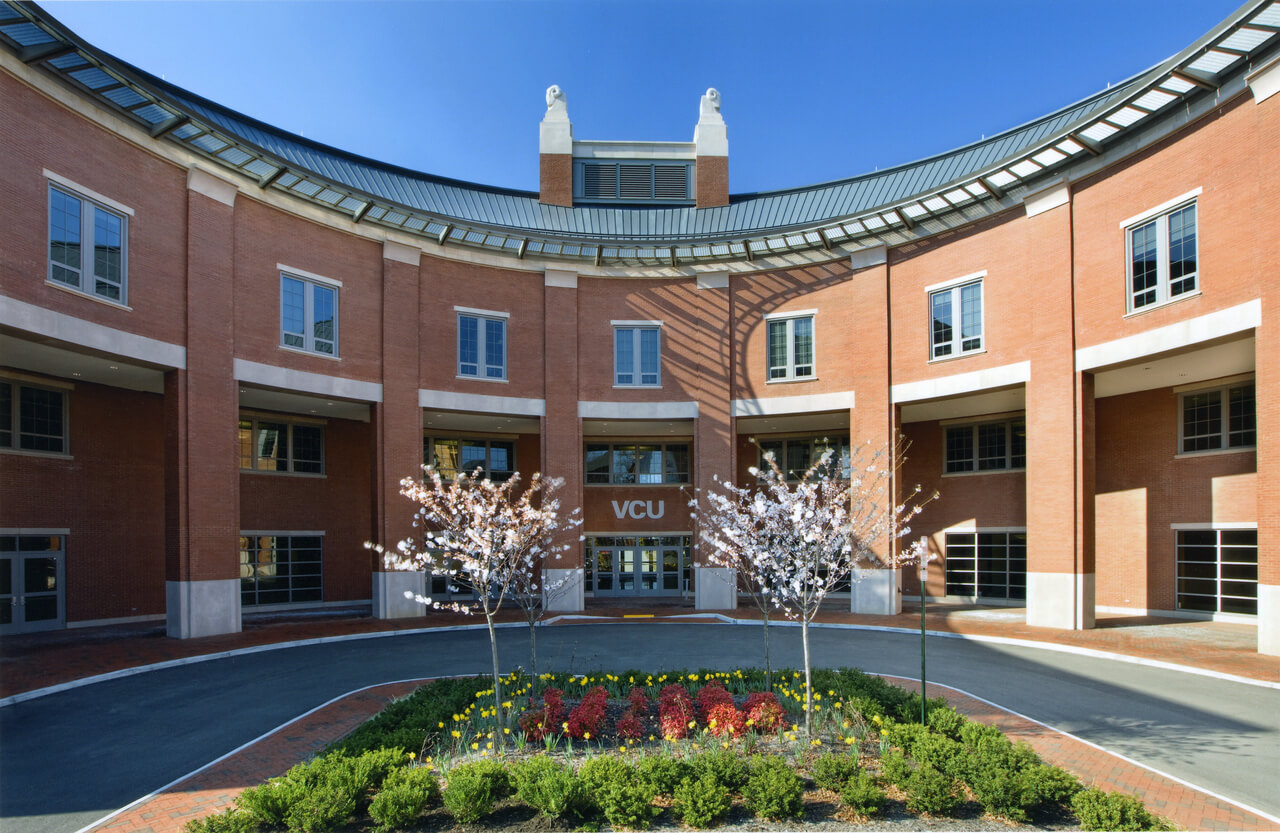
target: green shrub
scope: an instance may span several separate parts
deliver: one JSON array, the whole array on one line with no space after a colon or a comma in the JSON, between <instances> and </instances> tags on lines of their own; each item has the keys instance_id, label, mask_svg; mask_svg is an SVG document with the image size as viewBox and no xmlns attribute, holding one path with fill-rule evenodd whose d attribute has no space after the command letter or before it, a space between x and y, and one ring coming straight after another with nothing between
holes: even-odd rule
<instances>
[{"instance_id":1,"label":"green shrub","mask_svg":"<svg viewBox=\"0 0 1280 833\"><path fill-rule=\"evenodd\" d=\"M221 813L190 820L183 827L184 833L252 833L259 829L259 821L247 810L228 808Z\"/></svg>"},{"instance_id":2,"label":"green shrub","mask_svg":"<svg viewBox=\"0 0 1280 833\"><path fill-rule=\"evenodd\" d=\"M886 728L889 733L888 738L892 745L901 748L908 757L915 757L915 751L917 744L929 737L934 736L928 728L918 723L902 723L894 722L886 724Z\"/></svg>"},{"instance_id":3,"label":"green shrub","mask_svg":"<svg viewBox=\"0 0 1280 833\"><path fill-rule=\"evenodd\" d=\"M1046 803L1067 805L1075 795L1083 789L1078 779L1072 774L1058 767L1044 764L1040 764L1024 772L1023 777L1027 783L1027 790L1034 798L1036 804Z\"/></svg>"},{"instance_id":4,"label":"green shrub","mask_svg":"<svg viewBox=\"0 0 1280 833\"><path fill-rule=\"evenodd\" d=\"M919 765L927 764L953 777L963 778L967 775L969 757L963 745L947 736L933 732L928 732L917 739L910 754Z\"/></svg>"},{"instance_id":5,"label":"green shrub","mask_svg":"<svg viewBox=\"0 0 1280 833\"><path fill-rule=\"evenodd\" d=\"M969 722L967 718L961 715L950 707L930 709L927 715L927 724L932 730L955 740L960 740L962 727Z\"/></svg>"},{"instance_id":6,"label":"green shrub","mask_svg":"<svg viewBox=\"0 0 1280 833\"><path fill-rule=\"evenodd\" d=\"M732 792L739 792L747 782L750 774L747 765L739 755L727 749L722 749L704 753L693 758L689 762L693 779L709 776L714 778L722 785Z\"/></svg>"},{"instance_id":7,"label":"green shrub","mask_svg":"<svg viewBox=\"0 0 1280 833\"><path fill-rule=\"evenodd\" d=\"M653 805L654 793L652 789L643 783L633 782L613 782L608 784L595 794L595 800L609 823L613 828L648 829L657 810Z\"/></svg>"},{"instance_id":8,"label":"green shrub","mask_svg":"<svg viewBox=\"0 0 1280 833\"><path fill-rule=\"evenodd\" d=\"M767 758L761 758L752 768L749 780L743 789L743 796L748 807L760 818L777 820L803 816L804 806L803 799L804 783L787 761L779 756L772 756Z\"/></svg>"},{"instance_id":9,"label":"green shrub","mask_svg":"<svg viewBox=\"0 0 1280 833\"><path fill-rule=\"evenodd\" d=\"M440 800L440 787L435 774L425 767L398 769L390 773L368 807L368 813L381 831L403 828L409 825Z\"/></svg>"},{"instance_id":10,"label":"green shrub","mask_svg":"<svg viewBox=\"0 0 1280 833\"><path fill-rule=\"evenodd\" d=\"M453 767L446 775L447 782L441 798L446 809L459 823L473 823L491 812L495 801L505 794L496 789L498 780L510 784L501 765L497 765L502 777L498 779L490 766L480 766L494 763L487 761L478 761Z\"/></svg>"},{"instance_id":11,"label":"green shrub","mask_svg":"<svg viewBox=\"0 0 1280 833\"><path fill-rule=\"evenodd\" d=\"M912 768L902 752L898 750L890 750L880 759L881 774L888 783L904 788L912 773Z\"/></svg>"},{"instance_id":12,"label":"green shrub","mask_svg":"<svg viewBox=\"0 0 1280 833\"><path fill-rule=\"evenodd\" d=\"M547 774L564 768L564 766L549 756L538 754L518 761L512 765L508 772L510 785L518 797L527 784L537 780Z\"/></svg>"},{"instance_id":13,"label":"green shrub","mask_svg":"<svg viewBox=\"0 0 1280 833\"><path fill-rule=\"evenodd\" d=\"M731 807L730 793L713 775L705 774L698 779L686 778L676 788L673 795L673 808L678 816L690 827L703 828L712 826L725 816Z\"/></svg>"},{"instance_id":14,"label":"green shrub","mask_svg":"<svg viewBox=\"0 0 1280 833\"><path fill-rule=\"evenodd\" d=\"M617 783L627 783L636 780L636 773L634 768L619 758L608 754L588 760L580 768L578 774L589 791L594 794L610 784Z\"/></svg>"},{"instance_id":15,"label":"green shrub","mask_svg":"<svg viewBox=\"0 0 1280 833\"><path fill-rule=\"evenodd\" d=\"M584 781L568 766L542 756L538 756L521 765L513 775L518 798L552 820L569 814L584 815L591 802L588 789Z\"/></svg>"},{"instance_id":16,"label":"green shrub","mask_svg":"<svg viewBox=\"0 0 1280 833\"><path fill-rule=\"evenodd\" d=\"M326 748L325 753L340 752L352 755L381 748L394 748L409 752L421 752L425 746L433 746L441 733L437 725L441 722L449 723L453 714L460 713L473 702L477 685L482 688L492 683L483 678L437 680L419 687L410 697L392 702L377 715L364 723L349 735Z\"/></svg>"},{"instance_id":17,"label":"green shrub","mask_svg":"<svg viewBox=\"0 0 1280 833\"><path fill-rule=\"evenodd\" d=\"M640 782L651 788L655 795L672 795L683 779L691 777L692 773L686 761L661 754L644 756L638 763L636 768Z\"/></svg>"},{"instance_id":18,"label":"green shrub","mask_svg":"<svg viewBox=\"0 0 1280 833\"><path fill-rule=\"evenodd\" d=\"M848 779L841 790L841 795L843 803L856 813L866 816L875 815L884 806L886 799L885 791L879 787L871 776L864 772L859 772Z\"/></svg>"},{"instance_id":19,"label":"green shrub","mask_svg":"<svg viewBox=\"0 0 1280 833\"><path fill-rule=\"evenodd\" d=\"M847 781L858 772L858 762L856 758L845 754L827 752L818 757L814 762L811 768L811 774L816 785L821 788L839 792Z\"/></svg>"},{"instance_id":20,"label":"green shrub","mask_svg":"<svg viewBox=\"0 0 1280 833\"><path fill-rule=\"evenodd\" d=\"M927 764L916 769L907 779L903 787L908 795L907 805L913 812L945 815L952 811L960 800L955 779Z\"/></svg>"},{"instance_id":21,"label":"green shrub","mask_svg":"<svg viewBox=\"0 0 1280 833\"><path fill-rule=\"evenodd\" d=\"M287 777L272 778L260 786L244 790L235 800L236 806L246 812L259 826L282 827L291 807L305 794L305 786L299 782L291 780Z\"/></svg>"},{"instance_id":22,"label":"green shrub","mask_svg":"<svg viewBox=\"0 0 1280 833\"><path fill-rule=\"evenodd\" d=\"M360 803L360 794L351 788L351 784L323 783L306 790L305 794L292 805L285 820L286 828L293 833L324 833L344 826L356 812Z\"/></svg>"},{"instance_id":23,"label":"green shrub","mask_svg":"<svg viewBox=\"0 0 1280 833\"><path fill-rule=\"evenodd\" d=\"M960 741L965 745L972 748L977 748L982 738L991 737L1004 738L1003 734L994 726L974 721L970 721L960 726Z\"/></svg>"},{"instance_id":24,"label":"green shrub","mask_svg":"<svg viewBox=\"0 0 1280 833\"><path fill-rule=\"evenodd\" d=\"M1095 787L1078 792L1071 801L1071 807L1084 829L1095 831L1133 831L1170 829L1162 819L1152 815L1138 799L1127 794L1103 791Z\"/></svg>"}]
</instances>

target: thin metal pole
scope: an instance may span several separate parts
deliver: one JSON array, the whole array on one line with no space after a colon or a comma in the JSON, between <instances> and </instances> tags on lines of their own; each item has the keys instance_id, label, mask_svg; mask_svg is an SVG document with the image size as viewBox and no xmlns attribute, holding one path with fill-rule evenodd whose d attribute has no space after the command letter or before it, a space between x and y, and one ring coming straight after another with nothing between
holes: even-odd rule
<instances>
[{"instance_id":1,"label":"thin metal pole","mask_svg":"<svg viewBox=\"0 0 1280 833\"><path fill-rule=\"evenodd\" d=\"M926 620L925 616L926 608L926 590L927 568L922 564L920 572L920 598L921 620L921 641L920 645L921 661L921 725L927 725L927 701L926 678Z\"/></svg>"}]
</instances>

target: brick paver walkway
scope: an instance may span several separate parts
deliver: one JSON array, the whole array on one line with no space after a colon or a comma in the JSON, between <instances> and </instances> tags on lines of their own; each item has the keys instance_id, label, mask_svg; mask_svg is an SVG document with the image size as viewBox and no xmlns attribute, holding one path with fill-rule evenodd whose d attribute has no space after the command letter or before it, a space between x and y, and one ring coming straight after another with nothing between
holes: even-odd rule
<instances>
[{"instance_id":1,"label":"brick paver walkway","mask_svg":"<svg viewBox=\"0 0 1280 833\"><path fill-rule=\"evenodd\" d=\"M216 813L233 805L234 799L244 789L285 772L291 766L308 758L329 742L345 734L392 699L407 695L419 684L411 682L379 686L349 695L289 724L159 794L132 807L93 829L92 833L178 833L189 820ZM1092 746L947 687L935 684L930 690L931 696L944 696L958 711L972 718L996 725L1013 739L1027 741L1043 759L1075 773L1085 784L1137 794L1152 811L1169 819L1182 828L1197 830L1270 830L1276 824L1236 806L1159 775ZM919 690L916 681L893 679L903 687Z\"/></svg>"}]
</instances>

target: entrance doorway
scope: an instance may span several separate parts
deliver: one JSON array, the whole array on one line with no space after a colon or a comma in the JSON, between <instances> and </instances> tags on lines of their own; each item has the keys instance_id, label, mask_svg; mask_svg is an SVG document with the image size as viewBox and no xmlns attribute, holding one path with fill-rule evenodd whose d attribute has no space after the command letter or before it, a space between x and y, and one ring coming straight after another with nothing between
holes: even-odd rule
<instances>
[{"instance_id":1,"label":"entrance doorway","mask_svg":"<svg viewBox=\"0 0 1280 833\"><path fill-rule=\"evenodd\" d=\"M6 534L0 530L0 633L28 632L61 628L66 624L63 599L65 534Z\"/></svg>"},{"instance_id":2,"label":"entrance doorway","mask_svg":"<svg viewBox=\"0 0 1280 833\"><path fill-rule=\"evenodd\" d=\"M660 536L587 536L586 544L585 591L596 596L677 596L690 590L691 535L664 535Z\"/></svg>"}]
</instances>

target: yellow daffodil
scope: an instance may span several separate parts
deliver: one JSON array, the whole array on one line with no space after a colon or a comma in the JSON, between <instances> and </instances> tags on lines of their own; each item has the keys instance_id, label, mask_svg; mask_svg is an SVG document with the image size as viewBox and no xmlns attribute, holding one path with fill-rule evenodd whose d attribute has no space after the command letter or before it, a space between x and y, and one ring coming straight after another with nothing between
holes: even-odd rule
<instances>
[{"instance_id":1,"label":"yellow daffodil","mask_svg":"<svg viewBox=\"0 0 1280 833\"><path fill-rule=\"evenodd\" d=\"M414 752L410 752L409 751L408 756L411 761L416 759L416 753Z\"/></svg>"},{"instance_id":2,"label":"yellow daffodil","mask_svg":"<svg viewBox=\"0 0 1280 833\"><path fill-rule=\"evenodd\" d=\"M479 748L479 744L474 742L470 745L472 750L476 750Z\"/></svg>"},{"instance_id":3,"label":"yellow daffodil","mask_svg":"<svg viewBox=\"0 0 1280 833\"><path fill-rule=\"evenodd\" d=\"M459 738L461 737L461 733L457 730L453 730L451 733L454 738Z\"/></svg>"},{"instance_id":4,"label":"yellow daffodil","mask_svg":"<svg viewBox=\"0 0 1280 833\"><path fill-rule=\"evenodd\" d=\"M882 737L886 737L890 734L889 733L887 729L882 729L881 728L880 733Z\"/></svg>"},{"instance_id":5,"label":"yellow daffodil","mask_svg":"<svg viewBox=\"0 0 1280 833\"><path fill-rule=\"evenodd\" d=\"M441 722L438 722L438 728L444 728L444 724L445 725L443 721L439 721Z\"/></svg>"},{"instance_id":6,"label":"yellow daffodil","mask_svg":"<svg viewBox=\"0 0 1280 833\"><path fill-rule=\"evenodd\" d=\"M493 745L492 741L491 741L486 744L486 749L492 749Z\"/></svg>"},{"instance_id":7,"label":"yellow daffodil","mask_svg":"<svg viewBox=\"0 0 1280 833\"><path fill-rule=\"evenodd\" d=\"M591 734L588 730L588 732L584 732L584 738L585 740L589 740L591 736Z\"/></svg>"}]
</instances>

